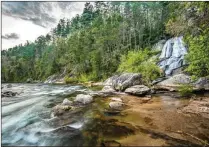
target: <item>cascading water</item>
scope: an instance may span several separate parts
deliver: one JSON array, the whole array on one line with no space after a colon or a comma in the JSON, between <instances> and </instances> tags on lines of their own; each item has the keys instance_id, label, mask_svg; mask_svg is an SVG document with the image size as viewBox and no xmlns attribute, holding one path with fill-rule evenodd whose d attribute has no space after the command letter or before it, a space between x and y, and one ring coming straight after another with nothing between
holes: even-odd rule
<instances>
[{"instance_id":1,"label":"cascading water","mask_svg":"<svg viewBox=\"0 0 209 147\"><path fill-rule=\"evenodd\" d=\"M40 145L44 146L53 145L62 145L67 144L78 145L73 143L74 139L68 139L78 135L79 130L82 126L82 122L78 121L73 123L66 126L57 125L56 127L53 127L48 123L53 122L53 118L50 117L51 111L52 108L48 107L49 104L55 104L62 102L63 98L62 97L82 88L81 86L59 85L30 84L12 84L13 86L8 90L15 91L24 91L21 94L14 97L9 97L2 98L2 145L34 145L38 146Z\"/></svg>"},{"instance_id":2,"label":"cascading water","mask_svg":"<svg viewBox=\"0 0 209 147\"><path fill-rule=\"evenodd\" d=\"M160 56L160 62L158 64L159 67L164 70L166 75L171 75L173 71L174 70L185 65L185 62L184 57L187 53L187 49L184 44L183 40L183 36L179 36L181 37L175 37L170 39L165 42L167 43L165 43Z\"/></svg>"}]
</instances>

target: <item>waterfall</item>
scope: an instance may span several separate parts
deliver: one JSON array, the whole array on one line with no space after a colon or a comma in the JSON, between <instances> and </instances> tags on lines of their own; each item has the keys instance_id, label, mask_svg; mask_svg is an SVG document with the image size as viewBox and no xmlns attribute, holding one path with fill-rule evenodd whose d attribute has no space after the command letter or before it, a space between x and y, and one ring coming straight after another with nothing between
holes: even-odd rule
<instances>
[{"instance_id":1,"label":"waterfall","mask_svg":"<svg viewBox=\"0 0 209 147\"><path fill-rule=\"evenodd\" d=\"M161 54L159 58L160 58L160 62L158 64L159 67L164 70L166 75L171 75L173 70L183 66L185 63L184 57L187 53L187 49L184 44L183 40L183 36L179 36L181 37L175 37L168 40L166 42L163 47Z\"/></svg>"}]
</instances>

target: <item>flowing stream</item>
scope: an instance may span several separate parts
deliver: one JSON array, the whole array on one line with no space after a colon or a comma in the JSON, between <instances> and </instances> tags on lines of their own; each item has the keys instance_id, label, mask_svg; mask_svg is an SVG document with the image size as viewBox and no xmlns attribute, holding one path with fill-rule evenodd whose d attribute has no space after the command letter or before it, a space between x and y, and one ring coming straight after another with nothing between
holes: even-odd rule
<instances>
[{"instance_id":1,"label":"flowing stream","mask_svg":"<svg viewBox=\"0 0 209 147\"><path fill-rule=\"evenodd\" d=\"M73 86L67 85L63 86L57 85L32 84L31 84L11 84L14 85L10 89L13 91L24 92L19 95L9 98L2 98L2 144L5 145L56 145L60 143L59 139L53 142L53 137L49 137L48 142L42 138L43 136L37 134L43 132L48 132L52 131L57 128L50 127L46 122L51 119L50 117L51 109L46 106L50 104L62 102L64 96L72 93L76 90L83 89L83 87L79 86ZM72 124L70 127L78 129L83 125L80 123L77 124Z\"/></svg>"}]
</instances>

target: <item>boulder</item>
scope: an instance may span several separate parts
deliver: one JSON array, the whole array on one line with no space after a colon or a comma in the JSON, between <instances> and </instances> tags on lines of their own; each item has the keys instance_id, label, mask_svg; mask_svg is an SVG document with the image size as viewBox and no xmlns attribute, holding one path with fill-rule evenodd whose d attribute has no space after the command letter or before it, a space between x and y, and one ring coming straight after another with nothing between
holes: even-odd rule
<instances>
[{"instance_id":1,"label":"boulder","mask_svg":"<svg viewBox=\"0 0 209 147\"><path fill-rule=\"evenodd\" d=\"M123 103L118 101L112 101L114 102L110 102L109 105L110 108L116 110L121 110L123 105Z\"/></svg>"},{"instance_id":2,"label":"boulder","mask_svg":"<svg viewBox=\"0 0 209 147\"><path fill-rule=\"evenodd\" d=\"M196 89L200 89L209 90L209 77L203 77L199 78L194 84L194 86Z\"/></svg>"},{"instance_id":3,"label":"boulder","mask_svg":"<svg viewBox=\"0 0 209 147\"><path fill-rule=\"evenodd\" d=\"M63 114L66 110L70 110L71 108L71 106L63 105L59 105L61 104L57 105L56 106L52 108L52 116L54 117L55 116L59 116Z\"/></svg>"},{"instance_id":4,"label":"boulder","mask_svg":"<svg viewBox=\"0 0 209 147\"><path fill-rule=\"evenodd\" d=\"M88 95L81 94L77 95L74 101L77 102L84 104L88 104L92 102L93 101L93 97L89 95Z\"/></svg>"},{"instance_id":5,"label":"boulder","mask_svg":"<svg viewBox=\"0 0 209 147\"><path fill-rule=\"evenodd\" d=\"M134 86L133 86L129 88L126 89L125 92L126 93L134 95L141 96L146 95L149 91L150 93L150 88L146 87L148 86L142 85L136 85Z\"/></svg>"},{"instance_id":6,"label":"boulder","mask_svg":"<svg viewBox=\"0 0 209 147\"><path fill-rule=\"evenodd\" d=\"M63 105L72 105L73 102L71 101L66 98L63 100L62 106Z\"/></svg>"},{"instance_id":7,"label":"boulder","mask_svg":"<svg viewBox=\"0 0 209 147\"><path fill-rule=\"evenodd\" d=\"M127 88L128 88L132 86L141 84L142 82L141 78L142 78L141 74L137 73L124 73L120 75L116 75L106 80L104 83L105 86L110 86L114 88L115 90L119 91L123 91Z\"/></svg>"},{"instance_id":8,"label":"boulder","mask_svg":"<svg viewBox=\"0 0 209 147\"><path fill-rule=\"evenodd\" d=\"M183 84L191 84L192 82L191 77L187 75L183 74L178 74L176 75L175 75L169 78L154 85L154 89L158 90L162 90L175 91L179 88L178 87L182 85Z\"/></svg>"}]
</instances>

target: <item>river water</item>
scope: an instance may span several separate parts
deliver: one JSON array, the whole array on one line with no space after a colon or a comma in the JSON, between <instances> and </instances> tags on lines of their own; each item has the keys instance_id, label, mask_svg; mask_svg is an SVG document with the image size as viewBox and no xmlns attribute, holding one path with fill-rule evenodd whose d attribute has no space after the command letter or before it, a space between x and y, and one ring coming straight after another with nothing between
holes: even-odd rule
<instances>
[{"instance_id":1,"label":"river water","mask_svg":"<svg viewBox=\"0 0 209 147\"><path fill-rule=\"evenodd\" d=\"M54 137L49 137L45 140L40 134L40 132L49 132L54 130L57 128L50 127L46 122L50 120L51 108L48 108L47 104L54 104L62 102L64 96L72 93L77 90L85 88L79 86L75 86L67 85L63 86L57 85L32 84L31 84L12 84L12 88L9 89L13 91L23 92L21 94L14 97L8 98L2 98L2 144L5 145L63 145L58 138L54 141ZM79 128L83 124L79 123L77 124L72 124L71 128ZM5 87L5 84L1 85Z\"/></svg>"},{"instance_id":2,"label":"river water","mask_svg":"<svg viewBox=\"0 0 209 147\"><path fill-rule=\"evenodd\" d=\"M184 131L191 134L196 135L204 140L209 140L208 136L209 134L209 120L192 115L186 116L178 112L179 108L189 103L189 99L177 99L170 96L163 95L154 97L148 102L144 103L141 98L128 95L118 95L126 105L124 110L118 115L113 115L105 114L112 97L101 98L103 97L98 97L94 98L94 102L88 105L67 111L64 115L58 118L51 115L52 109L57 104L62 103L63 99L67 98L71 100L79 93L84 93L90 91L89 89L83 86L73 85L61 85L39 84L12 84L12 88L5 88L8 90L20 92L22 93L14 97L6 98L1 98L2 106L2 145L18 146L22 145L27 146L31 145L36 146L98 146L105 142L106 146L117 145L118 142L126 146L148 146L152 145L157 146L191 145L189 146L199 145L199 142L193 138L176 134L170 131ZM4 87L8 84L4 84L2 86Z\"/></svg>"}]
</instances>

